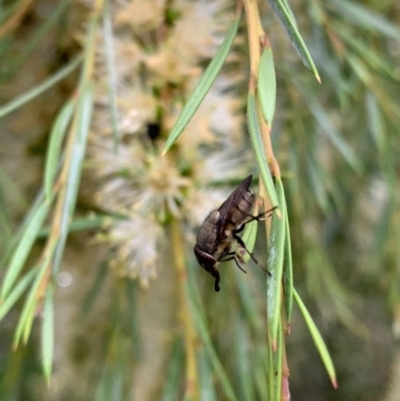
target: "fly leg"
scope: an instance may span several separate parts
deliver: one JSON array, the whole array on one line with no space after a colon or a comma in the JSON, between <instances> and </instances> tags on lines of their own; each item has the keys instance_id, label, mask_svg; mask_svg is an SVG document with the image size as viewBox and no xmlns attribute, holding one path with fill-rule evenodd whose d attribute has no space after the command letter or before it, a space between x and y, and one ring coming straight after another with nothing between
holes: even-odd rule
<instances>
[{"instance_id":1,"label":"fly leg","mask_svg":"<svg viewBox=\"0 0 400 401\"><path fill-rule=\"evenodd\" d=\"M241 237L240 238L237 234L237 231L234 231L233 235L236 240L239 244L249 255L254 262L261 268L271 276L271 273L262 266L257 260L251 252L247 249L245 244Z\"/></svg>"},{"instance_id":2,"label":"fly leg","mask_svg":"<svg viewBox=\"0 0 400 401\"><path fill-rule=\"evenodd\" d=\"M236 233L242 232L246 225L247 224L250 222L255 220L258 221L266 220L268 218L272 216L272 211L278 207L276 206L271 209L256 216L254 216L248 213L241 210L241 212L249 217L249 220L248 220L242 224L239 228L235 230L235 234ZM264 215L269 214L266 216Z\"/></svg>"},{"instance_id":3,"label":"fly leg","mask_svg":"<svg viewBox=\"0 0 400 401\"><path fill-rule=\"evenodd\" d=\"M254 216L249 213L242 211L242 213L246 214L250 219L243 223L243 226L248 223L255 220L259 221L264 220L272 216L272 212L278 207L276 206L266 211L261 213L256 216ZM241 229L243 229L242 226Z\"/></svg>"},{"instance_id":4,"label":"fly leg","mask_svg":"<svg viewBox=\"0 0 400 401\"><path fill-rule=\"evenodd\" d=\"M236 254L235 252L230 252L223 255L223 257L218 261L223 262L234 260L239 269L245 273L247 273L240 265L237 259ZM225 259L224 259L227 255L229 257Z\"/></svg>"}]
</instances>

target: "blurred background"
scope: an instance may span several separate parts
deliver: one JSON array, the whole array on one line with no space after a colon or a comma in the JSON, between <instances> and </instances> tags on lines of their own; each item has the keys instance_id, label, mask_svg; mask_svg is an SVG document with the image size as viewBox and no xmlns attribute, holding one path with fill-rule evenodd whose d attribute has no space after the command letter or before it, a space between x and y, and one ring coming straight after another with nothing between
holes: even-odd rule
<instances>
[{"instance_id":1,"label":"blurred background","mask_svg":"<svg viewBox=\"0 0 400 401\"><path fill-rule=\"evenodd\" d=\"M64 117L73 128L75 112L87 119L87 143L81 176L72 185L79 191L66 245L59 265L48 279L54 294L54 347L51 380L46 380L41 361L43 356L42 297L35 306L32 329L15 350L15 334L28 294L27 289L0 322L0 392L2 400L247 400L267 400L265 355L266 351L265 274L249 261L246 275L228 263L221 266L221 293L214 293L212 278L197 265L192 250L199 225L249 173L258 174L246 127L246 96L249 66L245 18L220 75L194 117L172 150L164 158L159 157L171 128L199 78L217 50L233 20L236 3L226 0L196 0L148 1L144 0L88 1L13 0L0 2L0 225L1 281L9 268L10 252L22 240L17 231L40 195L46 168L48 147ZM333 390L307 327L295 306L290 335L285 338L293 400L375 400L392 401L400 399L400 216L399 212L400 100L400 7L398 1L293 0L289 4L320 74L322 84L305 68L266 2L259 1L260 16L273 50L277 83L277 100L272 132L273 151L280 165L289 213L295 286L319 328L334 361L339 387ZM21 277L37 265L60 220L57 207L51 206L26 258ZM60 141L60 166L76 159L68 152L72 129ZM261 228L254 251L261 264L266 265L265 236ZM85 109L83 83L89 83L93 108ZM191 384L200 389L197 396L185 399Z\"/></svg>"}]
</instances>

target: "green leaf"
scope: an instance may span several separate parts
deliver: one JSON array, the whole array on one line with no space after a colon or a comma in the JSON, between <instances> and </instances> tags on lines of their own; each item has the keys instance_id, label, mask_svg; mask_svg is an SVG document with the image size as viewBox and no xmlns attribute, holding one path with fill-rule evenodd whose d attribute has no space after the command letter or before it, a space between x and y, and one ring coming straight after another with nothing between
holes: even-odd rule
<instances>
[{"instance_id":1,"label":"green leaf","mask_svg":"<svg viewBox=\"0 0 400 401\"><path fill-rule=\"evenodd\" d=\"M214 374L210 365L210 361L208 359L203 347L199 347L197 352L198 360L199 382L200 392L200 396L202 401L217 401L217 395L216 397ZM178 398L173 399L177 400Z\"/></svg>"},{"instance_id":2,"label":"green leaf","mask_svg":"<svg viewBox=\"0 0 400 401\"><path fill-rule=\"evenodd\" d=\"M95 215L91 214L86 217L78 218L74 219L68 226L68 233L75 232L85 231L98 229L100 228L104 228L107 223L113 221L113 217L108 215ZM49 236L51 229L50 227L45 227L40 230L38 234L38 238L45 238ZM116 218L117 221L121 219Z\"/></svg>"},{"instance_id":3,"label":"green leaf","mask_svg":"<svg viewBox=\"0 0 400 401\"><path fill-rule=\"evenodd\" d=\"M247 111L247 115L251 139L256 156L259 169L270 200L273 206L278 206L278 201L277 196L272 178L267 160L265 154L264 145L261 134L258 122L257 115L255 100L254 95L249 94L248 97Z\"/></svg>"},{"instance_id":4,"label":"green leaf","mask_svg":"<svg viewBox=\"0 0 400 401\"><path fill-rule=\"evenodd\" d=\"M11 259L9 266L5 275L1 293L1 299L4 300L10 291L16 280L20 272L21 271L39 231L49 211L50 204L42 200L42 202L38 207L27 225L19 243Z\"/></svg>"},{"instance_id":5,"label":"green leaf","mask_svg":"<svg viewBox=\"0 0 400 401\"><path fill-rule=\"evenodd\" d=\"M219 379L227 400L233 401L237 401L237 398L227 375L217 355L211 340L210 335L200 309L196 303L195 297L197 291L193 291L194 283L191 275L189 275L189 285L186 285L185 289L185 293L193 319L205 349L205 351L208 356L217 376Z\"/></svg>"},{"instance_id":6,"label":"green leaf","mask_svg":"<svg viewBox=\"0 0 400 401\"><path fill-rule=\"evenodd\" d=\"M229 52L237 33L240 21L241 13L239 13L235 19L224 40L221 46L205 71L189 99L185 105L172 130L168 138L162 154L163 155L168 151L178 138L195 113L214 82Z\"/></svg>"},{"instance_id":7,"label":"green leaf","mask_svg":"<svg viewBox=\"0 0 400 401\"><path fill-rule=\"evenodd\" d=\"M178 398L179 387L182 380L182 373L184 362L184 355L181 342L176 341L173 347L172 354L168 359L167 375L166 379L164 383L164 390L162 396L161 401L176 401Z\"/></svg>"},{"instance_id":8,"label":"green leaf","mask_svg":"<svg viewBox=\"0 0 400 401\"><path fill-rule=\"evenodd\" d=\"M23 235L32 220L36 216L37 211L45 200L44 194L42 189L35 198L30 207L29 212L25 216L22 223L20 225L17 232L13 237L7 247L6 251L5 251L1 261L0 268L6 267L8 261L13 254L15 250L20 242Z\"/></svg>"},{"instance_id":9,"label":"green leaf","mask_svg":"<svg viewBox=\"0 0 400 401\"><path fill-rule=\"evenodd\" d=\"M248 331L248 327L245 322L240 316L235 316L234 334L235 332L234 341L234 347L232 351L236 361L240 361L237 367L239 385L238 388L240 391L238 395L241 401L252 401L255 399L254 392L254 372L252 368L255 361L250 356L250 352L253 344L250 344L250 340Z\"/></svg>"},{"instance_id":10,"label":"green leaf","mask_svg":"<svg viewBox=\"0 0 400 401\"><path fill-rule=\"evenodd\" d=\"M261 323L259 317L259 312L253 295L249 288L249 284L247 280L243 280L243 274L237 267L234 271L236 286L238 289L241 302L244 312L246 318L255 332L260 329Z\"/></svg>"},{"instance_id":11,"label":"green leaf","mask_svg":"<svg viewBox=\"0 0 400 401\"><path fill-rule=\"evenodd\" d=\"M378 75L387 74L392 80L396 81L398 80L397 75L398 75L394 65L392 65L388 59L383 58L381 54L372 49L370 44L364 40L353 35L351 31L341 24L334 28L336 31L345 42L349 44L349 46L355 50L354 53L357 53L371 68L376 70Z\"/></svg>"},{"instance_id":12,"label":"green leaf","mask_svg":"<svg viewBox=\"0 0 400 401\"><path fill-rule=\"evenodd\" d=\"M270 127L272 123L275 110L276 94L276 80L272 49L270 47L263 50L259 66L258 74L257 91L260 103L264 118Z\"/></svg>"},{"instance_id":13,"label":"green leaf","mask_svg":"<svg viewBox=\"0 0 400 401\"><path fill-rule=\"evenodd\" d=\"M56 244L51 244L49 248L46 251L43 262L36 268L37 272L35 279L32 285L24 305L22 312L21 312L17 327L15 331L13 343L15 349L20 341L22 334L24 343L27 343L35 315L37 305L39 300L38 295L40 286L43 282L43 280L49 268L55 252Z\"/></svg>"},{"instance_id":14,"label":"green leaf","mask_svg":"<svg viewBox=\"0 0 400 401\"><path fill-rule=\"evenodd\" d=\"M75 206L79 187L82 168L86 147L93 105L93 85L89 85L82 91L82 95L77 104L78 115L77 120L77 129L75 141L73 145L66 187L60 226L60 235L55 253L53 266L54 272L58 271L67 236L69 231L69 225Z\"/></svg>"},{"instance_id":15,"label":"green leaf","mask_svg":"<svg viewBox=\"0 0 400 401\"><path fill-rule=\"evenodd\" d=\"M273 386L274 390L274 401L281 401L282 385L282 377L283 355L283 336L282 323L280 319L278 327L277 349L273 356L274 360L274 376L273 374L274 384Z\"/></svg>"},{"instance_id":16,"label":"green leaf","mask_svg":"<svg viewBox=\"0 0 400 401\"><path fill-rule=\"evenodd\" d=\"M316 159L315 161L316 156L313 152L309 152L307 156L307 168L311 186L314 191L314 196L319 206L323 212L327 215L330 210L330 206L328 197L327 192L327 185L326 181L322 177L324 173L320 164Z\"/></svg>"},{"instance_id":17,"label":"green leaf","mask_svg":"<svg viewBox=\"0 0 400 401\"><path fill-rule=\"evenodd\" d=\"M269 5L281 23L284 29L288 35L291 42L295 49L299 55L304 65L311 71L312 71L318 82L320 82L320 78L317 69L307 48L298 30L292 13L289 11L287 3L280 0L268 0Z\"/></svg>"},{"instance_id":18,"label":"green leaf","mask_svg":"<svg viewBox=\"0 0 400 401\"><path fill-rule=\"evenodd\" d=\"M254 372L256 388L259 396L258 397L259 400L269 400L269 388L268 383L266 379L268 374L268 370L257 368ZM254 356L253 360L255 361L254 366L262 366L268 360L268 348L264 346L264 341L263 343L259 343L258 347L253 350L253 356ZM271 365L271 372L273 372L273 368ZM264 348L265 352L262 352Z\"/></svg>"},{"instance_id":19,"label":"green leaf","mask_svg":"<svg viewBox=\"0 0 400 401\"><path fill-rule=\"evenodd\" d=\"M54 343L54 317L53 294L53 289L51 285L49 285L46 291L43 310L42 321L42 332L41 337L42 349L41 347L42 355L42 365L45 377L48 384L49 384L51 377L52 363L53 359Z\"/></svg>"},{"instance_id":20,"label":"green leaf","mask_svg":"<svg viewBox=\"0 0 400 401\"><path fill-rule=\"evenodd\" d=\"M354 24L365 28L372 31L377 31L384 35L399 41L400 37L400 29L388 20L362 4L357 2L345 0L333 0L326 3L329 8L333 8L339 12L344 18L350 21Z\"/></svg>"},{"instance_id":21,"label":"green leaf","mask_svg":"<svg viewBox=\"0 0 400 401\"><path fill-rule=\"evenodd\" d=\"M384 155L385 146L386 142L386 131L383 117L376 98L371 91L367 91L365 100L366 102L366 114L369 122L369 126L373 139L376 144L378 150L381 157Z\"/></svg>"},{"instance_id":22,"label":"green leaf","mask_svg":"<svg viewBox=\"0 0 400 401\"><path fill-rule=\"evenodd\" d=\"M252 253L254 248L257 234L257 228L258 222L255 220L252 221L246 224L245 230L242 236L242 239L246 246L246 249L251 253ZM242 255L240 255L240 258L245 262L247 262L250 258L250 256L248 252L246 252Z\"/></svg>"},{"instance_id":23,"label":"green leaf","mask_svg":"<svg viewBox=\"0 0 400 401\"><path fill-rule=\"evenodd\" d=\"M58 115L53 126L51 131L48 149L46 156L44 179L44 187L47 201L49 202L51 195L53 183L59 166L61 146L68 127L69 122L70 122L75 105L75 101L69 101L64 106Z\"/></svg>"},{"instance_id":24,"label":"green leaf","mask_svg":"<svg viewBox=\"0 0 400 401\"><path fill-rule=\"evenodd\" d=\"M324 133L353 170L358 174L362 173L364 169L360 159L346 141L342 137L332 122L330 117L320 104L316 101L315 96L306 93L306 90L299 82L295 81L296 85L303 97L305 103L309 108L315 119L321 127L323 133Z\"/></svg>"},{"instance_id":25,"label":"green leaf","mask_svg":"<svg viewBox=\"0 0 400 401\"><path fill-rule=\"evenodd\" d=\"M32 281L36 274L38 269L33 267L26 275L21 278L10 293L5 299L3 303L1 304L0 309L0 322L18 300Z\"/></svg>"},{"instance_id":26,"label":"green leaf","mask_svg":"<svg viewBox=\"0 0 400 401\"><path fill-rule=\"evenodd\" d=\"M286 209L284 209L285 203L283 186L281 180L277 178L277 189L278 201L281 208L282 218L279 219L275 213L272 217L271 231L268 242L268 252L267 267L271 275L272 276L267 278L267 301L268 327L270 334L271 344L274 351L277 346L279 322L281 317L282 295L282 283L285 231Z\"/></svg>"},{"instance_id":27,"label":"green leaf","mask_svg":"<svg viewBox=\"0 0 400 401\"><path fill-rule=\"evenodd\" d=\"M21 339L21 337L23 334L26 343L32 323L34 315L38 300L37 297L37 292L39 288L41 282L46 272L46 264L44 263L35 269L37 273L28 295L21 313L19 319L14 335L13 343L13 347L16 349Z\"/></svg>"},{"instance_id":28,"label":"green leaf","mask_svg":"<svg viewBox=\"0 0 400 401\"><path fill-rule=\"evenodd\" d=\"M54 86L54 84L61 80L67 76L75 69L79 66L82 60L82 56L78 56L69 63L68 65L46 80L41 84L26 92L12 101L0 107L0 118L13 111L17 109Z\"/></svg>"},{"instance_id":29,"label":"green leaf","mask_svg":"<svg viewBox=\"0 0 400 401\"><path fill-rule=\"evenodd\" d=\"M283 292L285 308L286 316L288 322L290 325L292 315L293 303L293 267L292 258L291 243L289 221L286 202L285 196L283 197L285 204L284 202L285 218L285 232L284 251L283 274Z\"/></svg>"},{"instance_id":30,"label":"green leaf","mask_svg":"<svg viewBox=\"0 0 400 401\"><path fill-rule=\"evenodd\" d=\"M334 366L328 350L319 331L307 309L297 292L293 287L293 294L309 330L322 360L326 370L334 388L337 388L338 384L337 383L336 375Z\"/></svg>"}]
</instances>

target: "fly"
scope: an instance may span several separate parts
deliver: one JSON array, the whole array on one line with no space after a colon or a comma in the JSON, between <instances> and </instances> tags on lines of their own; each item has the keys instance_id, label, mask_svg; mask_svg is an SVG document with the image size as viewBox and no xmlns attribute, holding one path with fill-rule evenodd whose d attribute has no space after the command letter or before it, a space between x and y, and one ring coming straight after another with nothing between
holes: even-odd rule
<instances>
[{"instance_id":1,"label":"fly","mask_svg":"<svg viewBox=\"0 0 400 401\"><path fill-rule=\"evenodd\" d=\"M240 265L241 260L232 249L232 246L235 241L248 253L255 263L261 267L251 252L248 251L244 242L238 234L244 230L246 224L254 220L262 220L264 216L276 208L275 207L256 216L251 214L255 197L254 193L249 189L252 181L252 174L246 178L241 183L217 210L213 210L207 217L201 226L198 233L194 252L199 264L209 273L215 278L215 283L214 288L216 292L220 292L220 275L218 269L218 263L234 260L239 269L246 273L246 272Z\"/></svg>"}]
</instances>

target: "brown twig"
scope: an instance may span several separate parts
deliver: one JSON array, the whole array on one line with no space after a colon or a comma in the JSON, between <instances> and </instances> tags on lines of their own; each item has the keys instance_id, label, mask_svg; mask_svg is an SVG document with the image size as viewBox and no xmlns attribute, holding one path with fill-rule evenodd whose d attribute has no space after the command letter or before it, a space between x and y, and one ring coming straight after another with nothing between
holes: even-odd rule
<instances>
[{"instance_id":1,"label":"brown twig","mask_svg":"<svg viewBox=\"0 0 400 401\"><path fill-rule=\"evenodd\" d=\"M4 22L0 28L0 39L1 39L11 32L17 28L22 20L33 4L35 0L21 0L15 12L10 16L6 22Z\"/></svg>"}]
</instances>

